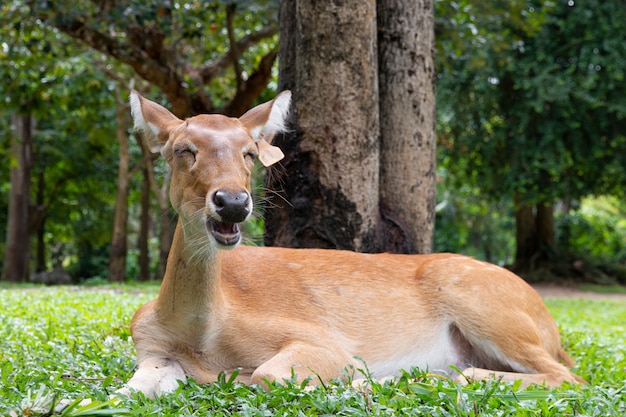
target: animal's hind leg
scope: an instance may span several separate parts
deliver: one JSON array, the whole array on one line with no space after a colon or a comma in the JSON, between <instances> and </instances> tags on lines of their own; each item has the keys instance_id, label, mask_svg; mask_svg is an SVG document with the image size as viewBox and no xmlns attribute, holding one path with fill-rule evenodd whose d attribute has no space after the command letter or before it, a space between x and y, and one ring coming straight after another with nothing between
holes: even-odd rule
<instances>
[{"instance_id":1,"label":"animal's hind leg","mask_svg":"<svg viewBox=\"0 0 626 417\"><path fill-rule=\"evenodd\" d=\"M525 387L531 384L545 384L552 387L557 387L561 385L565 382L574 383L584 383L584 380L570 371L566 366L560 363L554 358L540 345L535 345L531 346L526 346L518 351L511 351L503 353L509 366L513 368L514 372L492 370L488 369L472 367L464 370L462 375L456 379L463 382L467 379L475 380L479 379L500 378L505 382L522 381L522 386Z\"/></svg>"},{"instance_id":2,"label":"animal's hind leg","mask_svg":"<svg viewBox=\"0 0 626 417\"><path fill-rule=\"evenodd\" d=\"M556 387L561 386L564 382L577 383L586 383L583 379L573 373L563 365L550 358L550 363L543 366L537 366L537 373L521 372L496 371L488 369L474 367L465 369L462 374L457 377L456 381L466 382L469 380L475 380L495 378L500 378L506 382L513 382L518 380L522 380L522 388L532 384L545 384L552 387ZM541 362L549 360L545 357Z\"/></svg>"}]
</instances>

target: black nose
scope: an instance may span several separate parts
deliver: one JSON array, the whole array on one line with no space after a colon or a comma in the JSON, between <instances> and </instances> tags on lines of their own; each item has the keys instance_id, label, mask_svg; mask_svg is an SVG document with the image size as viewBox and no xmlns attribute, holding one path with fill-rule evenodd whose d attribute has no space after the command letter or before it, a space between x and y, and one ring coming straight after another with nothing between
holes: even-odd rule
<instances>
[{"instance_id":1,"label":"black nose","mask_svg":"<svg viewBox=\"0 0 626 417\"><path fill-rule=\"evenodd\" d=\"M224 190L218 190L212 198L216 208L216 212L221 218L221 222L235 223L239 223L245 220L250 213L249 201L250 197L248 193L244 191L236 193L232 193Z\"/></svg>"}]
</instances>

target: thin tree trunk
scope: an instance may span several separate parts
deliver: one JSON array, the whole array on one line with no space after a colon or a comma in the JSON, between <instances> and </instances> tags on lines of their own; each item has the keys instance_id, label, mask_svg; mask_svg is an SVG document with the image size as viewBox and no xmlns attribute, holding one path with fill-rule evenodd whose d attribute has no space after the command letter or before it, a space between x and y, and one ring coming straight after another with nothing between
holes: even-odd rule
<instances>
[{"instance_id":1,"label":"thin tree trunk","mask_svg":"<svg viewBox=\"0 0 626 417\"><path fill-rule=\"evenodd\" d=\"M172 241L174 228L175 223L171 216L172 211L170 207L168 188L171 172L170 168L167 171L161 187L157 182L154 173L154 166L153 159L155 155L151 154L149 148L143 139L138 135L135 136L142 151L143 158L145 159L147 177L150 187L156 196L160 211L159 218L160 218L159 249L159 265L158 276L163 278Z\"/></svg>"},{"instance_id":2,"label":"thin tree trunk","mask_svg":"<svg viewBox=\"0 0 626 417\"><path fill-rule=\"evenodd\" d=\"M143 174L141 202L140 229L138 238L139 264L139 281L146 281L150 280L150 264L149 247L148 243L149 239L150 211L150 195L151 191L148 171L149 167L145 164L142 170Z\"/></svg>"},{"instance_id":3,"label":"thin tree trunk","mask_svg":"<svg viewBox=\"0 0 626 417\"><path fill-rule=\"evenodd\" d=\"M386 232L385 250L390 252L413 253L426 253L432 251L436 199L435 192L435 138L434 133L435 117L434 17L432 0L377 0L377 7L381 142L380 201Z\"/></svg>"},{"instance_id":4,"label":"thin tree trunk","mask_svg":"<svg viewBox=\"0 0 626 417\"><path fill-rule=\"evenodd\" d=\"M12 118L12 125L14 133L11 145L11 151L13 162L10 172L11 189L9 196L9 206L7 224L6 246L2 276L3 280L15 282L23 282L27 280L29 275L29 211L31 180L32 156L34 121L30 114L22 115L14 114Z\"/></svg>"},{"instance_id":5,"label":"thin tree trunk","mask_svg":"<svg viewBox=\"0 0 626 417\"><path fill-rule=\"evenodd\" d=\"M268 188L276 190L282 186L288 205L275 198L266 215L266 244L282 246L340 248L361 251L377 251L381 246L378 239L379 221L379 149L378 100L376 50L376 13L374 0L361 1L354 7L310 0L296 0L295 5L281 4L281 39L288 40L280 46L286 50L281 59L281 87L289 86L293 91L292 120L297 129L292 134L284 136L278 143L286 154L283 164L288 174L283 176L272 173L268 178ZM293 61L288 63L284 62L285 57ZM289 17L282 13L295 13Z\"/></svg>"},{"instance_id":6,"label":"thin tree trunk","mask_svg":"<svg viewBox=\"0 0 626 417\"><path fill-rule=\"evenodd\" d=\"M41 166L37 175L37 186L35 206L31 212L31 219L29 219L29 223L34 227L37 238L35 272L43 272L47 270L46 259L45 231L46 209L44 198L45 186L45 174L44 167Z\"/></svg>"},{"instance_id":7,"label":"thin tree trunk","mask_svg":"<svg viewBox=\"0 0 626 417\"><path fill-rule=\"evenodd\" d=\"M116 118L118 125L116 133L119 144L119 161L117 183L117 193L115 205L114 216L113 232L110 251L109 270L109 280L112 282L124 282L126 278L127 234L128 207L129 185L129 171L130 159L128 135L129 122L128 111L128 106L118 103Z\"/></svg>"},{"instance_id":8,"label":"thin tree trunk","mask_svg":"<svg viewBox=\"0 0 626 417\"><path fill-rule=\"evenodd\" d=\"M169 185L169 175L172 171L168 171L168 177L165 181L163 186L160 190L161 192L158 198L159 202L160 210L159 263L159 277L164 277L167 264L167 261L172 243L175 224L176 220L172 218L172 211L169 204L167 183Z\"/></svg>"}]
</instances>

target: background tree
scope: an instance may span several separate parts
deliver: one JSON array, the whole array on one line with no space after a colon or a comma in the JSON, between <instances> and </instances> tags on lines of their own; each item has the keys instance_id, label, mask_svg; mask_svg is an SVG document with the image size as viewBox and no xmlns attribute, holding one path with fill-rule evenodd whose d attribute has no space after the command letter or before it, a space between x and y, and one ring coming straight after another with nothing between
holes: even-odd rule
<instances>
[{"instance_id":1,"label":"background tree","mask_svg":"<svg viewBox=\"0 0 626 417\"><path fill-rule=\"evenodd\" d=\"M264 90L272 75L272 66L277 54L273 42L264 44L265 51L263 57L249 53L250 48L276 35L275 10L271 1L257 1L249 5L249 13L255 14L254 27L242 24L248 15L235 13L240 6L247 5L248 1L169 2L163 1L133 2L111 0L86 2L57 1L53 2L27 1L34 13L43 20L73 38L131 67L137 75L161 90L171 105L172 112L181 118L200 113L220 112L229 115L238 116L248 109ZM215 88L220 77L233 68L235 72L234 91Z\"/></svg>"},{"instance_id":2,"label":"background tree","mask_svg":"<svg viewBox=\"0 0 626 417\"><path fill-rule=\"evenodd\" d=\"M117 1L81 3L79 7L71 1L50 3L30 2L36 15L69 36L131 67L134 72L162 92L171 105L171 110L181 118L200 113L218 112L238 117L256 101L271 79L273 64L277 56L275 36L277 29L274 1L194 2L174 3L157 1L139 4ZM161 207L160 271L164 270L171 239L170 212L166 189L153 185ZM111 279L119 278L124 264L119 262L123 247L116 241L116 261L111 272ZM118 239L124 239L118 232Z\"/></svg>"},{"instance_id":3,"label":"background tree","mask_svg":"<svg viewBox=\"0 0 626 417\"><path fill-rule=\"evenodd\" d=\"M38 180L30 192L2 181L3 189L19 191L37 204L31 232L37 234L37 269L51 268L50 256L43 253L46 248L78 277L104 276L109 265L112 277L124 278L136 264L124 265L126 254L122 243L128 241L127 233L140 235L138 242L145 250L150 233L161 236L161 260L166 258L169 246L167 226L172 217L166 191L161 184L164 173L141 148L130 141L129 185L135 190L134 175L141 171L158 198L162 219L157 233L146 211L150 200L143 198L142 232L131 215L126 233L119 229L128 210L122 207L118 212L116 240L111 242L115 188L111 186L119 144L111 140L115 134L115 108L113 99L117 88L111 78L123 81L125 92L135 72L149 79L177 104L178 112L183 115L198 112L222 111L233 114L242 113L267 85L276 54L275 11L271 2L232 2L226 5L220 2L157 3L134 5L127 2L53 3L12 1L3 4L0 19L2 35L2 73L7 81L0 88L10 100L2 101L7 110L23 108L35 114L38 128L34 133L35 151L33 173ZM150 276L146 271L147 253L142 251L142 277ZM130 193L130 212L142 193ZM7 132L11 123L2 111L3 132ZM19 233L24 244L30 247L29 233ZM4 238L7 224L20 224L15 222L3 222L1 229ZM42 110L39 114L36 98L41 96ZM39 36L30 27L46 33ZM125 200L120 192L118 206ZM62 30L76 37L64 36ZM174 86L182 91L171 91Z\"/></svg>"},{"instance_id":4,"label":"background tree","mask_svg":"<svg viewBox=\"0 0 626 417\"><path fill-rule=\"evenodd\" d=\"M26 114L15 113L11 119L13 135L11 135L11 151L10 156L12 160L10 175L10 190L7 222L6 245L2 276L3 280L20 282L26 280L29 274L29 261L30 247L28 238L29 234L29 219L32 158L34 120L31 114L27 112Z\"/></svg>"},{"instance_id":5,"label":"background tree","mask_svg":"<svg viewBox=\"0 0 626 417\"><path fill-rule=\"evenodd\" d=\"M293 116L294 132L279 138L277 144L285 151L284 170L287 174L273 174L268 177L268 188L283 191L286 204L276 198L266 212L266 244L282 246L339 248L366 251L390 250L398 252L427 251L431 250L434 197L434 122L432 34L433 28L432 2L379 2L380 21L376 19L377 5L373 0L347 6L301 0L281 2L281 54L279 89L287 88L293 91ZM385 117L396 117L384 122L390 131L384 133L381 147L381 118L379 110L381 101L391 108L385 110ZM382 66L381 79L387 84L379 89L378 48L383 52L379 60L389 60L389 65ZM400 95L394 85L404 81L409 90ZM394 138L398 134L410 135L408 138ZM421 159L426 165L414 169ZM398 26L398 20L407 22Z\"/></svg>"},{"instance_id":6,"label":"background tree","mask_svg":"<svg viewBox=\"0 0 626 417\"><path fill-rule=\"evenodd\" d=\"M128 203L130 191L131 175L130 169L131 159L129 138L130 122L129 113L130 107L122 97L119 91L115 91L117 111L115 119L117 123L116 135L119 146L119 154L116 197L114 210L113 231L111 241L109 256L109 280L112 282L124 282L126 279L126 265L128 246L127 228L129 207ZM142 249L147 251L147 247Z\"/></svg>"},{"instance_id":7,"label":"background tree","mask_svg":"<svg viewBox=\"0 0 626 417\"><path fill-rule=\"evenodd\" d=\"M553 204L558 201L623 190L626 145L623 102L618 99L624 92L622 80L626 69L624 27L626 23L623 1L582 2L525 4L518 12L517 19L494 19L507 14L495 14L476 25L477 42L466 42L462 55L448 61L440 76L440 109L444 122L440 135L443 153L449 155L447 168L466 183L469 179L493 199L512 198L515 206L516 236L515 270L531 269L543 260L555 259L557 255ZM508 44L501 43L503 33L508 35Z\"/></svg>"},{"instance_id":8,"label":"background tree","mask_svg":"<svg viewBox=\"0 0 626 417\"><path fill-rule=\"evenodd\" d=\"M149 96L170 107L170 99L181 113L205 111L241 112L252 92L261 85L276 51L276 1L184 2L48 2L12 0L0 4L0 159L0 229L3 271L10 252L25 256L28 251L9 249L8 228L22 223L7 220L12 192L28 197L28 233L14 233L29 250L23 260L36 272L63 266L76 279L105 279L113 258L127 260L125 267L117 265L117 276L148 278L165 265L169 244L170 212L165 167L128 131L128 187L126 232L119 234L130 250L112 251L117 168L124 168L117 135L115 91L124 96L132 79ZM512 261L516 249L512 233L516 209L532 243L538 234L537 212L550 221L554 203L556 246L530 259L578 251L618 267L624 263L623 189L624 185L623 78L624 70L623 5L617 1L564 4L538 1L476 2L435 0L438 92L438 133L439 151L436 250L460 251L500 263ZM294 88L296 98L294 136L282 138L288 157L281 172L272 171L267 186L284 194L268 202L268 243L354 248L361 250L427 251L432 223L412 220L432 216L432 154L423 151L433 144L419 126L433 126L426 113L432 64L421 58L427 55L428 4L382 1L359 4L354 17L362 26L350 29L352 17L337 5L323 9L309 2L282 2L282 24L293 36L282 37L280 85ZM11 168L27 168L10 150L24 144L12 132L12 120L21 113L33 119L30 193L10 185ZM272 80L257 100L271 99L277 86ZM4 278L25 280L26 272L10 272ZM257 236L263 232L262 220L248 227ZM407 221L402 203L418 208ZM390 195L387 190L402 191L417 186L422 191ZM149 252L159 253L160 262L150 262ZM349 46L349 36L367 36ZM304 23L297 29L296 6ZM321 27L313 27L309 19L319 19ZM314 80L321 74L330 74L324 81ZM336 42L339 32L347 42ZM595 195L612 193L616 198Z\"/></svg>"},{"instance_id":9,"label":"background tree","mask_svg":"<svg viewBox=\"0 0 626 417\"><path fill-rule=\"evenodd\" d=\"M102 85L84 64L84 51L73 49L56 32L38 22L20 19L25 8L20 2L3 5L2 18L3 41L0 64L0 74L4 81L0 87L3 97L3 109L14 114L15 125L22 134L8 136L14 140L10 147L18 157L8 156L9 165L19 174L20 181L11 183L8 206L15 208L7 219L7 236L3 267L3 279L21 281L29 277L30 236L37 235L36 258L38 271L45 268L45 239L48 225L60 215L68 228L68 212L61 214L56 210L67 203L68 194L73 192L68 181L72 176L82 176L86 181L94 175L88 171L78 173L94 160L87 159L98 154L97 139L103 121L86 118L81 112L87 107L103 105L99 91ZM66 159L66 155L78 155L85 157L72 162ZM72 141L76 134L88 139L80 142ZM90 229L82 225L83 236ZM79 192L86 193L89 189L85 186ZM81 207L84 213L88 212L87 205ZM75 80L76 84L68 83L69 78ZM98 203L95 197L89 202ZM80 104L72 100L80 98Z\"/></svg>"}]
</instances>

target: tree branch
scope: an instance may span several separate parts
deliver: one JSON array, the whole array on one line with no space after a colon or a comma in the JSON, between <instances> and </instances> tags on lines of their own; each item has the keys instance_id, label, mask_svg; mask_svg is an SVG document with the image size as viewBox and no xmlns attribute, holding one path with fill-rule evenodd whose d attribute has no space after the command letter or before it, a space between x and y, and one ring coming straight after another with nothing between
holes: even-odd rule
<instances>
[{"instance_id":1,"label":"tree branch","mask_svg":"<svg viewBox=\"0 0 626 417\"><path fill-rule=\"evenodd\" d=\"M210 63L198 69L198 72L204 84L208 84L213 78L228 68L232 64L233 60L232 53L231 55L232 45L230 50ZM245 36L236 42L236 49L239 51L243 51L260 42L261 41L278 33L278 27L271 24L264 27L258 31Z\"/></svg>"},{"instance_id":2,"label":"tree branch","mask_svg":"<svg viewBox=\"0 0 626 417\"><path fill-rule=\"evenodd\" d=\"M236 117L241 116L244 112L250 108L254 101L262 92L271 78L273 64L277 56L277 51L271 51L263 57L254 73L248 78L237 92L235 96L223 109L222 113L228 116Z\"/></svg>"},{"instance_id":3,"label":"tree branch","mask_svg":"<svg viewBox=\"0 0 626 417\"><path fill-rule=\"evenodd\" d=\"M237 91L241 89L243 83L243 79L241 66L239 61L240 55L240 49L239 49L235 38L233 21L236 7L236 4L232 3L226 7L226 23L228 36L230 47L230 57L231 57L236 79L236 83Z\"/></svg>"},{"instance_id":4,"label":"tree branch","mask_svg":"<svg viewBox=\"0 0 626 417\"><path fill-rule=\"evenodd\" d=\"M41 20L45 21L72 38L119 61L128 65L142 78L162 91L171 104L171 112L181 118L201 113L208 113L216 111L212 101L203 88L232 65L237 75L237 94L224 110L228 114L239 115L248 108L267 84L271 75L271 66L275 59L275 52L271 52L263 58L259 66L247 80L243 80L243 73L239 60L242 52L263 40L276 34L278 30L276 25L270 24L255 32L245 36L238 41L234 40L234 29L229 27L230 50L211 62L198 68L178 55L175 49L167 46L164 41L164 36L155 26L141 26L132 22L126 25L124 32L124 38L102 32L88 24L89 19L85 16L77 15L49 6L32 6L35 12ZM97 7L106 9L114 5L115 0L91 0ZM188 89L184 87L185 81L192 81L194 88ZM227 8L231 23L234 10Z\"/></svg>"},{"instance_id":5,"label":"tree branch","mask_svg":"<svg viewBox=\"0 0 626 417\"><path fill-rule=\"evenodd\" d=\"M122 43L118 39L106 35L90 27L80 20L58 12L54 12L51 16L44 14L41 18L47 21L65 34L86 44L95 49L131 66L137 74L152 84L160 88L172 104L172 112L180 117L185 117L191 114L191 100L181 87L182 77L173 69L160 60L154 59L165 52L161 49L150 54L145 51L134 46L130 43ZM142 32L138 35L148 37L148 34ZM130 27L128 35L132 36Z\"/></svg>"}]
</instances>

